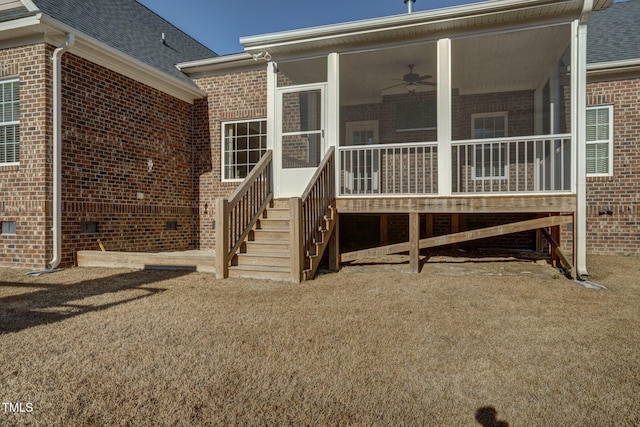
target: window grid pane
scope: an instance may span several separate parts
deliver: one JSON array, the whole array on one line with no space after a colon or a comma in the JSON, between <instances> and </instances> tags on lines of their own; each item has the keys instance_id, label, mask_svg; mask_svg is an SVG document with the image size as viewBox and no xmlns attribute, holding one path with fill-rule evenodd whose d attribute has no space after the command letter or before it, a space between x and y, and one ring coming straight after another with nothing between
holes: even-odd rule
<instances>
[{"instance_id":1,"label":"window grid pane","mask_svg":"<svg viewBox=\"0 0 640 427\"><path fill-rule=\"evenodd\" d=\"M0 164L18 163L19 159L19 80L11 80L9 81L0 82Z\"/></svg>"},{"instance_id":2,"label":"window grid pane","mask_svg":"<svg viewBox=\"0 0 640 427\"><path fill-rule=\"evenodd\" d=\"M223 126L224 153L223 157L224 161L224 174L223 179L244 179L259 161L266 151L266 120L255 120L253 121L247 121L228 123Z\"/></svg>"},{"instance_id":3,"label":"window grid pane","mask_svg":"<svg viewBox=\"0 0 640 427\"><path fill-rule=\"evenodd\" d=\"M586 116L586 145L585 149L586 155L586 170L587 174L609 174L610 170L611 128L611 106L605 106L603 107L592 107L587 109Z\"/></svg>"}]
</instances>

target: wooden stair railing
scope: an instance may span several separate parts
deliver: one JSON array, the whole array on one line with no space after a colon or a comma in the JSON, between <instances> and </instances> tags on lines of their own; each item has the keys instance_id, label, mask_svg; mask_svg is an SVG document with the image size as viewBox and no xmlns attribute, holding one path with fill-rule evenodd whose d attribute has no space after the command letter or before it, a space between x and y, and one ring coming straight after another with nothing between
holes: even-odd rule
<instances>
[{"instance_id":1,"label":"wooden stair railing","mask_svg":"<svg viewBox=\"0 0 640 427\"><path fill-rule=\"evenodd\" d=\"M292 234L292 246L299 246L298 256L294 253L292 259L292 275L300 280L313 279L335 225L335 186L335 147L330 147L307 187L299 200L299 207L292 209L300 213L291 212L300 218L299 230L300 236L295 243L295 234Z\"/></svg>"},{"instance_id":2,"label":"wooden stair railing","mask_svg":"<svg viewBox=\"0 0 640 427\"><path fill-rule=\"evenodd\" d=\"M216 275L219 279L228 277L229 265L230 261L238 250L249 233L273 198L272 173L272 150L268 150L258 163L254 167L242 183L232 194L228 199L223 198L217 199L216 212Z\"/></svg>"}]
</instances>

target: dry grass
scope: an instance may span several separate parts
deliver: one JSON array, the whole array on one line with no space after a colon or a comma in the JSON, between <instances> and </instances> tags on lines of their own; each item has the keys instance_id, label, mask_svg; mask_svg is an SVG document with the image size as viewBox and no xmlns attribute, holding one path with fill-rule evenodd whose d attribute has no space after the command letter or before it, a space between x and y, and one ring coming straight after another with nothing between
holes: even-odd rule
<instances>
[{"instance_id":1,"label":"dry grass","mask_svg":"<svg viewBox=\"0 0 640 427\"><path fill-rule=\"evenodd\" d=\"M533 263L502 263L428 264L420 275L407 274L407 265L355 266L300 286L265 281L237 280L215 281L211 275L185 272L75 269L37 278L25 277L21 271L0 269L0 401L33 403L32 413L10 414L0 411L0 424L7 425L443 425L467 426L490 425L494 416L512 426L527 425L567 426L640 425L640 283L637 257L591 257L592 279L609 287L607 291L586 290L556 275L550 268ZM477 274L456 275L466 265Z\"/></svg>"}]
</instances>

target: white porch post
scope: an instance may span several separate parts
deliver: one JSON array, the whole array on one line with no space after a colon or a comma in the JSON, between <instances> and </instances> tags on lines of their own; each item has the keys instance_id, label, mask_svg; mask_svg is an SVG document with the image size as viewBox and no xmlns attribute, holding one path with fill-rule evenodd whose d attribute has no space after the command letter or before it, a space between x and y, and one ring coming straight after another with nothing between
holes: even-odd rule
<instances>
[{"instance_id":1,"label":"white porch post","mask_svg":"<svg viewBox=\"0 0 640 427\"><path fill-rule=\"evenodd\" d=\"M451 178L452 180L451 161L452 121L451 117L452 111L451 80L451 39L446 38L438 40L437 48L438 60L437 89L437 135L438 143L437 147L438 173L438 192L439 196L450 196L452 192Z\"/></svg>"},{"instance_id":2,"label":"white porch post","mask_svg":"<svg viewBox=\"0 0 640 427\"><path fill-rule=\"evenodd\" d=\"M273 150L272 171L272 182L274 190L274 197L278 197L279 181L279 174L275 172L281 167L281 155L276 150L276 138L278 133L276 119L277 100L276 96L277 80L277 64L271 60L267 66L267 149Z\"/></svg>"},{"instance_id":3,"label":"white porch post","mask_svg":"<svg viewBox=\"0 0 640 427\"><path fill-rule=\"evenodd\" d=\"M587 233L586 214L586 155L585 151L586 113L586 59L587 27L577 20L572 23L573 40L572 45L572 69L576 71L572 73L573 98L575 102L574 113L575 118L572 122L572 130L576 155L576 169L575 190L577 199L574 226L574 249L575 257L574 261L577 277L588 276L586 264L586 237Z\"/></svg>"},{"instance_id":4,"label":"white porch post","mask_svg":"<svg viewBox=\"0 0 640 427\"><path fill-rule=\"evenodd\" d=\"M332 145L336 148L335 153L337 166L335 170L336 175L335 180L335 194L338 195L340 183L339 181L340 171L339 159L337 158L339 154L337 149L339 144L340 104L339 77L340 68L339 67L339 54L335 52L328 54L327 68L327 109L326 132L325 140L327 145L327 151Z\"/></svg>"}]
</instances>

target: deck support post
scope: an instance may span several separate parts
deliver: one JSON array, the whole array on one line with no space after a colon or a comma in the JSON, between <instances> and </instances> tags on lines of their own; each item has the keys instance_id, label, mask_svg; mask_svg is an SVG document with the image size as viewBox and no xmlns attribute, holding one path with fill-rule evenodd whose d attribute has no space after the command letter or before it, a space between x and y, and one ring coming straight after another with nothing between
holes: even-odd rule
<instances>
[{"instance_id":1,"label":"deck support post","mask_svg":"<svg viewBox=\"0 0 640 427\"><path fill-rule=\"evenodd\" d=\"M215 260L216 278L221 279L228 277L229 265L228 253L229 249L229 224L228 201L224 198L219 198L216 203L216 224L215 235L216 239L215 252Z\"/></svg>"},{"instance_id":2,"label":"deck support post","mask_svg":"<svg viewBox=\"0 0 640 427\"><path fill-rule=\"evenodd\" d=\"M419 246L420 234L420 216L419 212L410 212L409 215L409 225L410 253L410 267L411 273L420 273L420 250Z\"/></svg>"},{"instance_id":3,"label":"deck support post","mask_svg":"<svg viewBox=\"0 0 640 427\"><path fill-rule=\"evenodd\" d=\"M334 230L330 239L328 248L329 252L329 270L338 272L340 268L339 229L339 216L338 212L334 208L333 212Z\"/></svg>"},{"instance_id":4,"label":"deck support post","mask_svg":"<svg viewBox=\"0 0 640 427\"><path fill-rule=\"evenodd\" d=\"M304 262L304 251L305 251L303 238L304 234L303 229L302 206L302 199L299 197L292 197L289 199L290 203L290 249L291 271L291 281L294 283L299 283L303 280Z\"/></svg>"},{"instance_id":5,"label":"deck support post","mask_svg":"<svg viewBox=\"0 0 640 427\"><path fill-rule=\"evenodd\" d=\"M389 241L388 238L388 216L387 214L383 214L381 215L380 216L380 245L383 246L387 245Z\"/></svg>"}]
</instances>

